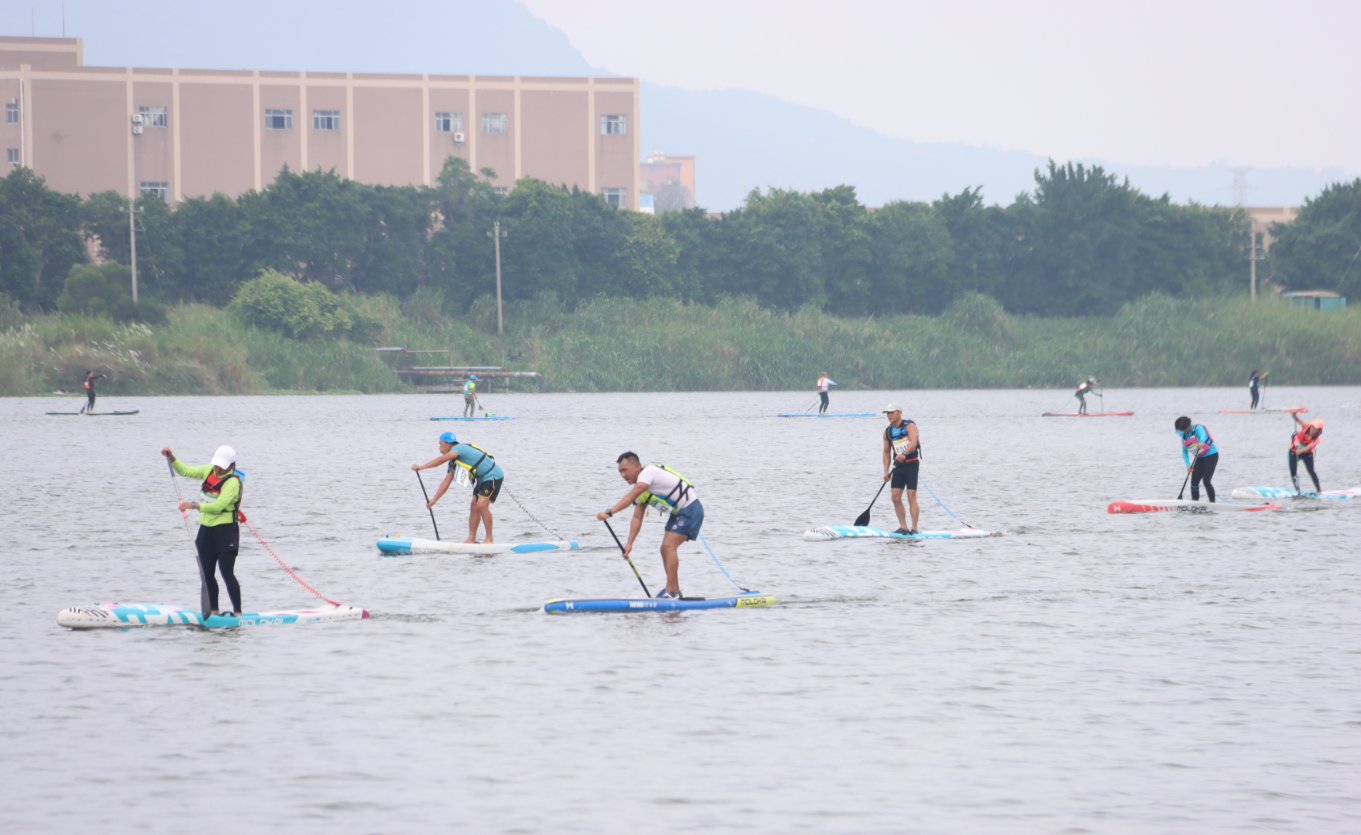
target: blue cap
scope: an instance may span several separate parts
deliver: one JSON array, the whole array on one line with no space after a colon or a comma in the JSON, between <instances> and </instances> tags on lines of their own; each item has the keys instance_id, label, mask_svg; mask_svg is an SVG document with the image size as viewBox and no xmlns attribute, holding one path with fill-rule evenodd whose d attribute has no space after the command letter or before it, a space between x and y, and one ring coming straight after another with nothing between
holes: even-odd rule
<instances>
[{"instance_id":1,"label":"blue cap","mask_svg":"<svg viewBox=\"0 0 1361 835\"><path fill-rule=\"evenodd\" d=\"M470 374L468 379L475 380L480 379L474 374Z\"/></svg>"},{"instance_id":2,"label":"blue cap","mask_svg":"<svg viewBox=\"0 0 1361 835\"><path fill-rule=\"evenodd\" d=\"M456 435L452 432L445 432L439 436L439 441L446 443L453 444L457 443Z\"/></svg>"}]
</instances>

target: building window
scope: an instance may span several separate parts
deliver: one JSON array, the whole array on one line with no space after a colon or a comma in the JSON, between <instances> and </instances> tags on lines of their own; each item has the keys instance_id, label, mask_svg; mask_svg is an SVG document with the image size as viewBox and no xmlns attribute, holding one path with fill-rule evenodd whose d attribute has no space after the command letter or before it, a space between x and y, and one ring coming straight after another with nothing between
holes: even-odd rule
<instances>
[{"instance_id":1,"label":"building window","mask_svg":"<svg viewBox=\"0 0 1361 835\"><path fill-rule=\"evenodd\" d=\"M15 148L9 148L7 151L7 162L14 165L18 165L20 161L19 149Z\"/></svg>"},{"instance_id":2,"label":"building window","mask_svg":"<svg viewBox=\"0 0 1361 835\"><path fill-rule=\"evenodd\" d=\"M623 115L603 115L600 117L601 123L601 135L622 135L627 133L627 117Z\"/></svg>"},{"instance_id":3,"label":"building window","mask_svg":"<svg viewBox=\"0 0 1361 835\"><path fill-rule=\"evenodd\" d=\"M168 119L167 108L163 106L142 106L138 109L143 120L143 125L147 127L167 127Z\"/></svg>"},{"instance_id":4,"label":"building window","mask_svg":"<svg viewBox=\"0 0 1361 835\"><path fill-rule=\"evenodd\" d=\"M164 200L168 200L169 191L168 186L168 182L152 182L144 181L140 183L140 190L143 195L155 195Z\"/></svg>"},{"instance_id":5,"label":"building window","mask_svg":"<svg viewBox=\"0 0 1361 835\"><path fill-rule=\"evenodd\" d=\"M336 131L340 130L340 110L313 110L313 125L315 130L330 131Z\"/></svg>"},{"instance_id":6,"label":"building window","mask_svg":"<svg viewBox=\"0 0 1361 835\"><path fill-rule=\"evenodd\" d=\"M503 134L508 133L508 114L504 113L482 113L482 132L489 134Z\"/></svg>"},{"instance_id":7,"label":"building window","mask_svg":"<svg viewBox=\"0 0 1361 835\"><path fill-rule=\"evenodd\" d=\"M501 195L503 196L508 194L509 190L509 187L501 186L494 186L492 190L494 194Z\"/></svg>"},{"instance_id":8,"label":"building window","mask_svg":"<svg viewBox=\"0 0 1361 835\"><path fill-rule=\"evenodd\" d=\"M601 188L601 195L606 203L616 208L627 208L627 188Z\"/></svg>"},{"instance_id":9,"label":"building window","mask_svg":"<svg viewBox=\"0 0 1361 835\"><path fill-rule=\"evenodd\" d=\"M435 112L435 128L436 132L449 133L458 133L463 131L462 114L458 112Z\"/></svg>"},{"instance_id":10,"label":"building window","mask_svg":"<svg viewBox=\"0 0 1361 835\"><path fill-rule=\"evenodd\" d=\"M17 101L14 103L6 103L6 124L17 124L19 120L18 107Z\"/></svg>"},{"instance_id":11,"label":"building window","mask_svg":"<svg viewBox=\"0 0 1361 835\"><path fill-rule=\"evenodd\" d=\"M265 126L266 130L291 130L293 127L293 115L291 109L265 109Z\"/></svg>"}]
</instances>

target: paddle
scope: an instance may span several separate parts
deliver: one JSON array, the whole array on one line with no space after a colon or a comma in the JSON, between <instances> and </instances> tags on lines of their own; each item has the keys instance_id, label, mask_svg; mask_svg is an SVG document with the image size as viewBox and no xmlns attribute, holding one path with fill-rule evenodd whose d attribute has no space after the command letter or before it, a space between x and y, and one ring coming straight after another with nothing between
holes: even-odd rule
<instances>
[{"instance_id":1,"label":"paddle","mask_svg":"<svg viewBox=\"0 0 1361 835\"><path fill-rule=\"evenodd\" d=\"M870 518L870 511L888 481L886 479L881 485L878 491L868 507L861 515L857 517L853 524L857 527L868 526Z\"/></svg>"},{"instance_id":2,"label":"paddle","mask_svg":"<svg viewBox=\"0 0 1361 835\"><path fill-rule=\"evenodd\" d=\"M607 520L602 520L616 542L626 560L630 565L634 573L643 589L646 597L651 598L651 595L633 562L624 551L624 546L615 533Z\"/></svg>"},{"instance_id":3,"label":"paddle","mask_svg":"<svg viewBox=\"0 0 1361 835\"><path fill-rule=\"evenodd\" d=\"M419 470L415 471L423 493L426 499L427 509L430 515L434 528L437 542L440 538L437 525L433 513L433 509L429 507L429 498Z\"/></svg>"},{"instance_id":4,"label":"paddle","mask_svg":"<svg viewBox=\"0 0 1361 835\"><path fill-rule=\"evenodd\" d=\"M200 608L203 622L205 623L211 612L211 607L209 601L207 582L202 563L198 558L197 551L195 551L195 563L198 569L201 583ZM166 461L179 502L183 501L179 485L169 455L166 455ZM190 530L188 520L187 511L181 510L187 534Z\"/></svg>"},{"instance_id":5,"label":"paddle","mask_svg":"<svg viewBox=\"0 0 1361 835\"><path fill-rule=\"evenodd\" d=\"M1184 492L1190 477L1192 473L1193 465L1192 469L1188 469L1185 479L1181 489L1178 495L1178 500L1182 500Z\"/></svg>"}]
</instances>

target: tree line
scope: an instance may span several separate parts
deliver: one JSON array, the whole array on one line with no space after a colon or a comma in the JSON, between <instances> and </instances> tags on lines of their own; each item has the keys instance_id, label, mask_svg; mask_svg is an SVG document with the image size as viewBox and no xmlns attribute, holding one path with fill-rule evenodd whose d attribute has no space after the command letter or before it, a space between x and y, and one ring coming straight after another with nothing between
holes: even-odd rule
<instances>
[{"instance_id":1,"label":"tree line","mask_svg":"<svg viewBox=\"0 0 1361 835\"><path fill-rule=\"evenodd\" d=\"M450 310L465 310L476 298L496 291L491 226L501 224L504 296L523 301L550 293L569 308L595 296L667 297L708 304L728 296L752 297L764 307L791 309L811 305L836 314L938 313L962 293L983 293L998 299L1008 312L1058 316L1111 314L1127 301L1153 293L1197 298L1232 292L1245 285L1248 231L1245 212L1150 197L1097 166L1051 164L1035 173L1035 188L1005 207L986 205L980 187L928 203L902 201L871 209L860 203L851 185L807 193L781 189L753 190L740 208L714 217L697 208L650 215L614 209L595 194L525 178L506 195L494 191L491 170L473 171L462 159L448 159L435 186L372 186L341 178L335 172L282 170L264 191L191 198L173 206L151 194L137 200L139 284L152 298L227 306L242 285L268 269L301 282L319 282L333 291L438 296ZM28 309L54 310L73 266L97 259L129 263L127 199L113 191L81 197L54 192L28 169L18 168L0 182L0 291ZM1272 247L1276 280L1291 286L1312 285L1324 274L1345 277L1344 260L1361 242L1360 181L1331 188L1310 204ZM1350 273L1361 284L1361 264Z\"/></svg>"}]
</instances>

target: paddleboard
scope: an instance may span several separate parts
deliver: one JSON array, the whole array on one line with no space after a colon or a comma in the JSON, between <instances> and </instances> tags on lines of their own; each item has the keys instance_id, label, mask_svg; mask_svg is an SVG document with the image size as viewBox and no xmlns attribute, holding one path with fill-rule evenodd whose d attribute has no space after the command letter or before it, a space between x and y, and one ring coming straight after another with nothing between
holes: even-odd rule
<instances>
[{"instance_id":1,"label":"paddleboard","mask_svg":"<svg viewBox=\"0 0 1361 835\"><path fill-rule=\"evenodd\" d=\"M874 413L827 413L823 414L811 413L780 413L778 417L801 417L822 418L845 417L855 417L874 416Z\"/></svg>"},{"instance_id":2,"label":"paddleboard","mask_svg":"<svg viewBox=\"0 0 1361 835\"><path fill-rule=\"evenodd\" d=\"M140 410L134 410L130 411L94 412L47 412L46 415L77 415L100 416L119 416L134 415L138 414Z\"/></svg>"},{"instance_id":3,"label":"paddleboard","mask_svg":"<svg viewBox=\"0 0 1361 835\"><path fill-rule=\"evenodd\" d=\"M918 540L935 539L950 539L981 538L993 536L991 532L968 528L954 531L921 531L914 535L896 533L864 526L826 526L806 531L802 538L807 541L824 541L853 538L885 538Z\"/></svg>"},{"instance_id":4,"label":"paddleboard","mask_svg":"<svg viewBox=\"0 0 1361 835\"><path fill-rule=\"evenodd\" d=\"M452 416L438 416L432 417L429 419L433 421L450 420L471 421L494 420L492 421L513 419L513 416L506 416L493 415L489 416L472 417Z\"/></svg>"},{"instance_id":5,"label":"paddleboard","mask_svg":"<svg viewBox=\"0 0 1361 835\"><path fill-rule=\"evenodd\" d=\"M1268 407L1256 409L1240 410L1217 410L1214 414L1253 414L1276 413L1292 413L1296 414L1309 412L1306 407L1298 406L1290 407Z\"/></svg>"},{"instance_id":6,"label":"paddleboard","mask_svg":"<svg viewBox=\"0 0 1361 835\"><path fill-rule=\"evenodd\" d=\"M416 554L438 554L442 553L484 555L508 553L525 553L579 550L579 544L574 541L557 541L515 544L503 543L489 544L468 544L460 542L431 540L404 536L390 536L379 540L376 545L383 556L392 556Z\"/></svg>"},{"instance_id":7,"label":"paddleboard","mask_svg":"<svg viewBox=\"0 0 1361 835\"><path fill-rule=\"evenodd\" d=\"M1076 412L1062 413L1045 412L1041 416L1063 416L1086 417L1119 416L1131 416L1135 413L1132 411L1116 411L1112 412L1080 413Z\"/></svg>"},{"instance_id":8,"label":"paddleboard","mask_svg":"<svg viewBox=\"0 0 1361 835\"><path fill-rule=\"evenodd\" d=\"M370 617L366 610L352 606L326 607L315 609L256 613L243 613L240 617L229 614L210 615L205 622L200 612L170 605L105 603L93 606L73 607L61 610L57 616L58 624L72 629L125 628L136 626L205 626L210 628L270 625L309 624L325 622L357 620Z\"/></svg>"},{"instance_id":9,"label":"paddleboard","mask_svg":"<svg viewBox=\"0 0 1361 835\"><path fill-rule=\"evenodd\" d=\"M1302 498L1319 499L1350 499L1361 498L1361 487L1317 493L1311 492L1302 492L1297 494L1293 488L1288 488L1261 486L1252 486L1233 489L1231 495L1233 499L1246 501Z\"/></svg>"},{"instance_id":10,"label":"paddleboard","mask_svg":"<svg viewBox=\"0 0 1361 835\"><path fill-rule=\"evenodd\" d=\"M764 595L757 592L749 592L733 597L709 599L701 598L657 599L622 599L552 600L544 604L543 611L547 613L599 612L663 612L710 609L766 607L776 605L776 598L772 595Z\"/></svg>"},{"instance_id":11,"label":"paddleboard","mask_svg":"<svg viewBox=\"0 0 1361 835\"><path fill-rule=\"evenodd\" d=\"M1225 511L1253 511L1282 509L1279 505L1264 503L1249 504L1223 500L1211 502L1171 499L1147 499L1139 500L1114 501L1108 507L1108 514L1123 514L1174 511L1203 513Z\"/></svg>"}]
</instances>

